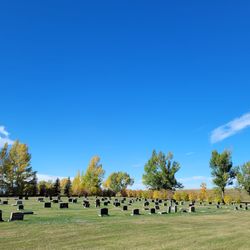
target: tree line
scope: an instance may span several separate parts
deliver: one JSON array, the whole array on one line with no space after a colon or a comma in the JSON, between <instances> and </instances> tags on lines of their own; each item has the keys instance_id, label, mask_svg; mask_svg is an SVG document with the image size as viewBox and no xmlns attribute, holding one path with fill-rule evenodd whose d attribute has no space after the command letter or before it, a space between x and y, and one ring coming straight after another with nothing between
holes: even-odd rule
<instances>
[{"instance_id":1,"label":"tree line","mask_svg":"<svg viewBox=\"0 0 250 250\"><path fill-rule=\"evenodd\" d=\"M134 180L128 173L119 171L111 173L104 181L104 176L105 172L98 156L94 156L90 161L85 173L78 171L72 182L70 178L57 179L54 181L37 181L37 172L32 170L31 161L31 155L26 144L17 141L11 146L5 145L0 151L0 195L15 196L33 196L37 195L48 196L53 196L64 195L68 196L75 195L98 195L111 196L116 195L125 196L130 192L126 189L134 184ZM162 152L157 153L154 149L150 158L144 166L143 183L148 189L165 195L169 191L182 190L183 186L176 178L176 174L180 169L180 163L176 162L172 153L165 154ZM223 202L225 197L225 188L233 184L236 178L239 187L246 190L250 196L250 161L240 166L234 167L233 165L231 152L226 150L220 153L215 150L211 153L210 166L213 182L219 191Z\"/></svg>"}]
</instances>

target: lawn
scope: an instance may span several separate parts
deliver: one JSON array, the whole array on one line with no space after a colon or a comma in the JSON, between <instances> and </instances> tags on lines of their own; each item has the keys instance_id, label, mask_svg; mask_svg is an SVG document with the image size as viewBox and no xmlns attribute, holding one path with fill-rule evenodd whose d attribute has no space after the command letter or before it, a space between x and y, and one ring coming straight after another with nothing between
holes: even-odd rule
<instances>
[{"instance_id":1,"label":"lawn","mask_svg":"<svg viewBox=\"0 0 250 250\"><path fill-rule=\"evenodd\" d=\"M196 206L196 212L191 214L189 213L181 213L162 215L157 214L149 216L148 211L143 211L143 202L136 202L131 206L129 206L129 211L121 211L121 208L115 208L112 204L108 205L110 216L106 217L98 217L99 210L91 204L91 208L83 208L82 204L82 199L78 199L78 204L69 204L69 209L59 209L59 204L52 204L52 208L43 208L43 203L38 202L35 198L30 198L28 201L24 200L25 211L34 211L35 215L25 215L24 221L6 222L0 223L0 248L5 250L10 249L228 249L250 249L250 210L246 211L242 209L235 211L232 206L224 206L218 210L215 205L205 206ZM16 207L9 205L1 205L0 208L3 212L3 219L6 221L9 217L11 211L16 211ZM130 216L132 208L139 208L141 215L137 216ZM9 199L9 204L15 204L14 199ZM163 205L160 210L164 210ZM188 203L184 206L188 207Z\"/></svg>"}]
</instances>

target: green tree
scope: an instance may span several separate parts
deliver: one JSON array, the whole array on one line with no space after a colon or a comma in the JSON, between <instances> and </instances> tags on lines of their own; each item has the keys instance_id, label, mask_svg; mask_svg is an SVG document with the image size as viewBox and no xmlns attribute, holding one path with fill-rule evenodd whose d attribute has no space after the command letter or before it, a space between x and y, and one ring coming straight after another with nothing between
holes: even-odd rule
<instances>
[{"instance_id":1,"label":"green tree","mask_svg":"<svg viewBox=\"0 0 250 250\"><path fill-rule=\"evenodd\" d=\"M60 195L61 189L60 184L60 180L58 177L55 181L54 185L53 186L53 194L56 196Z\"/></svg>"},{"instance_id":2,"label":"green tree","mask_svg":"<svg viewBox=\"0 0 250 250\"><path fill-rule=\"evenodd\" d=\"M249 196L250 194L250 161L237 168L237 180L240 187L248 192Z\"/></svg>"},{"instance_id":3,"label":"green tree","mask_svg":"<svg viewBox=\"0 0 250 250\"><path fill-rule=\"evenodd\" d=\"M216 150L212 152L212 155L210 161L211 174L213 178L213 183L219 188L221 195L222 202L224 202L225 189L227 185L231 185L233 184L233 180L235 177L235 170L233 167L233 165L231 157L231 152L230 152L226 150L220 154Z\"/></svg>"},{"instance_id":4,"label":"green tree","mask_svg":"<svg viewBox=\"0 0 250 250\"><path fill-rule=\"evenodd\" d=\"M38 192L39 196L46 196L47 194L47 182L45 181L42 181L38 182Z\"/></svg>"},{"instance_id":5,"label":"green tree","mask_svg":"<svg viewBox=\"0 0 250 250\"><path fill-rule=\"evenodd\" d=\"M31 163L31 156L28 151L28 146L17 141L9 148L7 143L0 152L0 178L1 186L5 193L9 195L23 195L30 185L33 185L36 178L36 172L32 170Z\"/></svg>"},{"instance_id":6,"label":"green tree","mask_svg":"<svg viewBox=\"0 0 250 250\"><path fill-rule=\"evenodd\" d=\"M67 181L64 187L64 193L66 196L70 196L72 192L72 186L71 181L69 176L67 180Z\"/></svg>"},{"instance_id":7,"label":"green tree","mask_svg":"<svg viewBox=\"0 0 250 250\"><path fill-rule=\"evenodd\" d=\"M91 160L84 176L83 177L83 184L89 194L93 194L91 195L98 194L101 190L101 186L104 174L105 173L102 167L102 164L100 164L100 159L98 156L94 156Z\"/></svg>"},{"instance_id":8,"label":"green tree","mask_svg":"<svg viewBox=\"0 0 250 250\"><path fill-rule=\"evenodd\" d=\"M134 180L130 177L128 173L124 172L115 172L111 174L110 175L104 183L104 187L110 189L116 193L124 191L127 187L132 185L134 184Z\"/></svg>"},{"instance_id":9,"label":"green tree","mask_svg":"<svg viewBox=\"0 0 250 250\"><path fill-rule=\"evenodd\" d=\"M177 182L176 178L175 177L176 172L180 169L180 165L177 161L173 161L173 155L172 153L168 153L168 155L163 154L165 153L160 152L158 153L154 150L151 157L147 163L145 165L144 169L145 173L143 175L143 183L148 187L151 189L156 190L162 190L160 189L169 190L174 190L177 188L181 188L183 187L181 183Z\"/></svg>"}]
</instances>

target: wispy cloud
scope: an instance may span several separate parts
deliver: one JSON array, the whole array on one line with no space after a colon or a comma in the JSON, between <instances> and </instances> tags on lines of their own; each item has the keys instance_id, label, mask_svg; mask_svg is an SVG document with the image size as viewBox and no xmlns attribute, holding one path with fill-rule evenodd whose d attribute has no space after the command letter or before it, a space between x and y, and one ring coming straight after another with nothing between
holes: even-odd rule
<instances>
[{"instance_id":1,"label":"wispy cloud","mask_svg":"<svg viewBox=\"0 0 250 250\"><path fill-rule=\"evenodd\" d=\"M193 176L189 177L177 178L179 182L180 181L183 184L185 189L191 188L189 189L195 189L200 188L200 184L203 182L205 182L206 183L208 188L211 188L213 186L212 179L211 177L203 176Z\"/></svg>"},{"instance_id":2,"label":"wispy cloud","mask_svg":"<svg viewBox=\"0 0 250 250\"><path fill-rule=\"evenodd\" d=\"M190 156L195 154L195 152L188 152L184 155L189 156Z\"/></svg>"},{"instance_id":3,"label":"wispy cloud","mask_svg":"<svg viewBox=\"0 0 250 250\"><path fill-rule=\"evenodd\" d=\"M37 174L37 177L38 181L47 181L51 180L49 181L55 181L58 177L60 180L64 178L68 178L69 177L56 176L44 174Z\"/></svg>"},{"instance_id":4,"label":"wispy cloud","mask_svg":"<svg viewBox=\"0 0 250 250\"><path fill-rule=\"evenodd\" d=\"M135 168L140 168L144 166L144 163L136 163L138 164L133 164L132 167Z\"/></svg>"},{"instance_id":5,"label":"wispy cloud","mask_svg":"<svg viewBox=\"0 0 250 250\"><path fill-rule=\"evenodd\" d=\"M9 134L10 135L8 131L6 130L4 126L0 126L0 148L4 146L6 142L7 143L10 145L11 145L15 142L9 138Z\"/></svg>"},{"instance_id":6,"label":"wispy cloud","mask_svg":"<svg viewBox=\"0 0 250 250\"><path fill-rule=\"evenodd\" d=\"M219 127L212 131L210 139L211 141L211 143L216 143L221 141L236 134L250 126L250 112L245 114L240 117L233 120L226 124Z\"/></svg>"}]
</instances>

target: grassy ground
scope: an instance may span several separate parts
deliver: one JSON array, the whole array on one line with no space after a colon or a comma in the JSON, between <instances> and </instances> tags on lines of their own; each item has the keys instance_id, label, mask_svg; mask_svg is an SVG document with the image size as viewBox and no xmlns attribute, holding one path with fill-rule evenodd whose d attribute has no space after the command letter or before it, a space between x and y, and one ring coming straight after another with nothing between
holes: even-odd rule
<instances>
[{"instance_id":1,"label":"grassy ground","mask_svg":"<svg viewBox=\"0 0 250 250\"><path fill-rule=\"evenodd\" d=\"M226 249L250 249L249 234L250 236L250 210L247 211L243 210L234 211L232 207L225 206L217 210L214 205L196 207L197 212L192 214L186 213L182 213L162 215L149 215L148 212L143 210L143 203L137 202L129 207L129 211L125 212L121 211L121 208L115 208L109 204L110 217L101 217L97 216L99 209L94 208L93 205L88 209L83 208L80 200L75 204L69 204L69 209L59 209L57 204L52 204L52 208L44 209L42 203L37 202L33 197L29 200L24 202L25 210L34 211L36 215L25 215L24 221L8 222L0 223L0 249L114 249ZM3 212L3 219L8 220L11 211L16 211L16 207L9 205L1 205L0 208ZM138 216L130 216L131 208L139 208L142 215ZM13 204L14 200L10 199L8 204ZM162 205L161 210L165 210Z\"/></svg>"}]
</instances>

